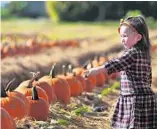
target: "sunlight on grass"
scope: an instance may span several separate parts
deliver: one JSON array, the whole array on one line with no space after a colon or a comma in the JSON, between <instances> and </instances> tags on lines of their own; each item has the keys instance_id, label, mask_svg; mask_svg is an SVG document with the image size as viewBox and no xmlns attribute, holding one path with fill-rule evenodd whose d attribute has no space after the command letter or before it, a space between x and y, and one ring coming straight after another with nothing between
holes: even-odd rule
<instances>
[{"instance_id":1,"label":"sunlight on grass","mask_svg":"<svg viewBox=\"0 0 157 129\"><path fill-rule=\"evenodd\" d=\"M19 33L32 34L34 33L43 34L47 36L51 39L67 39L91 37L99 37L106 36L104 37L111 35L113 32L110 30L118 30L115 28L117 28L119 23L114 21L98 22L69 22L53 23L49 20L45 19L40 19L36 20L30 19L16 19L18 20L12 19L14 20L6 21L2 21L1 23L2 33Z\"/></svg>"}]
</instances>

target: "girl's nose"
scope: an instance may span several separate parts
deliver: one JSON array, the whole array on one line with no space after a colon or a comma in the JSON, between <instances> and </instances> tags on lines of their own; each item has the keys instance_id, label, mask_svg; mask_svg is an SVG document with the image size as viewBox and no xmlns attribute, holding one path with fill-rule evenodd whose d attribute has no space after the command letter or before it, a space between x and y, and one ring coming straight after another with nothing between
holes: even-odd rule
<instances>
[{"instance_id":1,"label":"girl's nose","mask_svg":"<svg viewBox=\"0 0 157 129\"><path fill-rule=\"evenodd\" d=\"M121 41L123 44L125 40L124 39L123 37L121 40Z\"/></svg>"}]
</instances>

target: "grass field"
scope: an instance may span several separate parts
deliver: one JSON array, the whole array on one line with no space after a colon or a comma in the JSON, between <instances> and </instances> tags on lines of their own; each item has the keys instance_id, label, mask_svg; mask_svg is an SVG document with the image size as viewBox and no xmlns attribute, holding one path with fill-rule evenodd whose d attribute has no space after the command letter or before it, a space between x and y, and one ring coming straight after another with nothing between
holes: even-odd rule
<instances>
[{"instance_id":1,"label":"grass field","mask_svg":"<svg viewBox=\"0 0 157 129\"><path fill-rule=\"evenodd\" d=\"M53 23L49 20L45 19L36 20L28 19L17 19L19 20L1 21L2 34L3 33L21 33L30 34L34 33L43 34L47 36L51 39L60 39L79 38L90 37L94 36L95 37L99 36L99 37L103 36L107 36L111 34L112 33L117 33L116 29L118 26L118 22L110 21L102 23L88 22L78 22L74 23L70 22L58 23ZM115 30L115 32L113 31L110 30Z\"/></svg>"},{"instance_id":2,"label":"grass field","mask_svg":"<svg viewBox=\"0 0 157 129\"><path fill-rule=\"evenodd\" d=\"M50 39L54 40L67 39L81 38L94 37L101 37L116 38L117 41L119 38L117 31L117 29L119 25L119 21L114 21L94 22L66 22L54 23L51 21L47 19L41 19L43 18L39 19L20 19L2 20L1 23L1 33L4 34L13 34L17 33L31 35L35 34L40 35L44 35ZM148 27L152 30L157 29L157 22L148 21Z\"/></svg>"}]
</instances>

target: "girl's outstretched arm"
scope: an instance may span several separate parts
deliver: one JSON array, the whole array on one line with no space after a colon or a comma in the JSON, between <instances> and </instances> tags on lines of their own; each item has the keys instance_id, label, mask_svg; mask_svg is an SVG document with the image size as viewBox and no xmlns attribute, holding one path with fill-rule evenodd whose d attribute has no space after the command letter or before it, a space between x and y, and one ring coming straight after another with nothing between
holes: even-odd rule
<instances>
[{"instance_id":1,"label":"girl's outstretched arm","mask_svg":"<svg viewBox=\"0 0 157 129\"><path fill-rule=\"evenodd\" d=\"M133 65L131 64L134 64L134 61L136 57L136 51L135 53L134 49L130 49L132 50L129 50L122 55L121 57L114 59L111 60L107 62L103 65L95 68L91 68L91 69L85 71L84 74L85 75L95 75L101 72L104 72L106 74L111 74L117 72L124 71Z\"/></svg>"},{"instance_id":2,"label":"girl's outstretched arm","mask_svg":"<svg viewBox=\"0 0 157 129\"><path fill-rule=\"evenodd\" d=\"M102 72L106 73L107 72L104 66L104 65L101 66L93 68L90 69L85 71L84 74L84 75L88 75L86 76L90 75L94 75L98 74Z\"/></svg>"}]
</instances>

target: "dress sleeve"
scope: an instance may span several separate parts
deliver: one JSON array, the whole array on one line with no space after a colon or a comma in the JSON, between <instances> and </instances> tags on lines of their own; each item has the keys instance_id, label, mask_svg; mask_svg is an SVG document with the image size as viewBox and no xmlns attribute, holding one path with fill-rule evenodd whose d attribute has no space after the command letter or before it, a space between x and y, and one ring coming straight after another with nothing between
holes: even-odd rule
<instances>
[{"instance_id":1,"label":"dress sleeve","mask_svg":"<svg viewBox=\"0 0 157 129\"><path fill-rule=\"evenodd\" d=\"M133 51L130 50L126 52L119 58L113 59L108 62L106 62L104 66L106 69L108 74L114 73L117 72L124 71L132 66L132 65L134 61L134 55Z\"/></svg>"}]
</instances>

